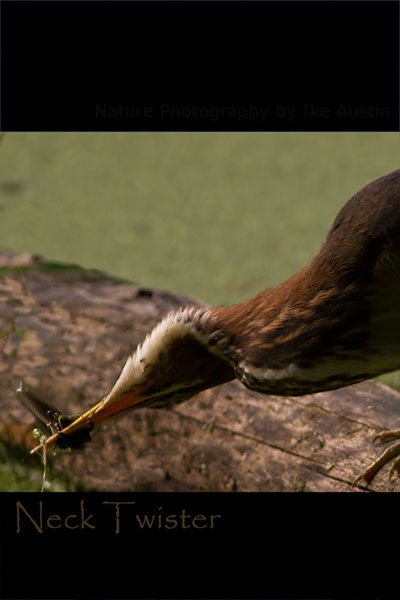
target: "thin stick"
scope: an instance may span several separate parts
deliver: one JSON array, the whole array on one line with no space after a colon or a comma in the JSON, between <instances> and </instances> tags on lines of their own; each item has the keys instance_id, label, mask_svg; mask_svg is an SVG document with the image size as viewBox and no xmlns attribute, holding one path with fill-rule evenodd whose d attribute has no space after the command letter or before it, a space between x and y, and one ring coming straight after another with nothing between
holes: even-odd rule
<instances>
[{"instance_id":1,"label":"thin stick","mask_svg":"<svg viewBox=\"0 0 400 600\"><path fill-rule=\"evenodd\" d=\"M42 484L41 493L44 491L46 479L47 461L47 449L44 443L41 443L42 450L43 454L43 471Z\"/></svg>"}]
</instances>

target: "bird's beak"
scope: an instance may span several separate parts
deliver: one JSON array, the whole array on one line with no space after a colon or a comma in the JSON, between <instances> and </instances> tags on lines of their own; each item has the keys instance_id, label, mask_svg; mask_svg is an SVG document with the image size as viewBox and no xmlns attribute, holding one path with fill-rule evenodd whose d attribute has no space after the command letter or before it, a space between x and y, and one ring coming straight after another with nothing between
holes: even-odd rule
<instances>
[{"instance_id":1,"label":"bird's beak","mask_svg":"<svg viewBox=\"0 0 400 600\"><path fill-rule=\"evenodd\" d=\"M139 389L135 389L124 395L114 398L111 393L66 427L48 438L44 443L46 447L55 444L62 437L67 437L79 432L91 429L95 426L116 417L141 407L149 403L149 398L144 397L140 393ZM42 444L31 450L31 455L42 448Z\"/></svg>"}]
</instances>

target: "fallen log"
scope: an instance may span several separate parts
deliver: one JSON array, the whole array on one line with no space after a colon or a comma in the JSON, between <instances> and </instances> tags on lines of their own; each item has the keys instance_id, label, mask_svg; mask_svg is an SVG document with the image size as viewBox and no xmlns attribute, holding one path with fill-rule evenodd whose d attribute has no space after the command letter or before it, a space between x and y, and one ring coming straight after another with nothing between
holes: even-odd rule
<instances>
[{"instance_id":1,"label":"fallen log","mask_svg":"<svg viewBox=\"0 0 400 600\"><path fill-rule=\"evenodd\" d=\"M373 436L383 429L400 427L400 394L375 380L332 391L296 398L266 396L251 392L236 381L209 390L170 410L143 409L106 424L93 434L93 441L82 450L62 455L54 461L53 469L69 473L89 490L118 491L400 491L400 480L388 480L389 465L385 467L368 486L352 487L352 480L383 450L370 444ZM0 255L0 437L13 431L16 439L33 447L36 441L20 433L33 426L33 419L16 401L14 392L21 378L46 400L66 414L82 413L110 390L128 355L161 318L170 311L189 304L202 305L198 300L170 292L135 285L94 270L44 260L37 256L19 256L3 251Z\"/></svg>"}]
</instances>

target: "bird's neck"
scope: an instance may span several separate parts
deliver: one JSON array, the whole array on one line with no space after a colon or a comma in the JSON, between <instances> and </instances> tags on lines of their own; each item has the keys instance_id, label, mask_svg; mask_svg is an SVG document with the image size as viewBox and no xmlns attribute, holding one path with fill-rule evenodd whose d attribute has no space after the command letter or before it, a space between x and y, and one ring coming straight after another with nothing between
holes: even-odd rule
<instances>
[{"instance_id":1,"label":"bird's neck","mask_svg":"<svg viewBox=\"0 0 400 600\"><path fill-rule=\"evenodd\" d=\"M203 390L233 379L235 376L231 368L224 359L217 345L213 343L211 331L213 316L209 309L189 307L176 312L170 313L149 333L143 342L128 359L110 395L124 395L136 388L140 388L142 394L147 397L160 398L160 405L164 405L166 397L170 403L179 402Z\"/></svg>"}]
</instances>

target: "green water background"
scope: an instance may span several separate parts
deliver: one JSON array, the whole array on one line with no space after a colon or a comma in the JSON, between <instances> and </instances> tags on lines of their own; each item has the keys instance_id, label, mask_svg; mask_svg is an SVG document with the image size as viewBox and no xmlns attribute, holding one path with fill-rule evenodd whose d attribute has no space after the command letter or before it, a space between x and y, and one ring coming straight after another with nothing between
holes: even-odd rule
<instances>
[{"instance_id":1,"label":"green water background","mask_svg":"<svg viewBox=\"0 0 400 600\"><path fill-rule=\"evenodd\" d=\"M302 134L196 133L127 134L123 133L12 133L6 135L0 148L0 245L17 251L38 253L52 259L76 262L85 267L95 267L149 286L164 288L196 296L212 304L236 302L253 295L265 286L278 283L300 269L317 251L337 212L350 196L371 180L398 167L400 155L400 134L306 133Z\"/></svg>"}]
</instances>

